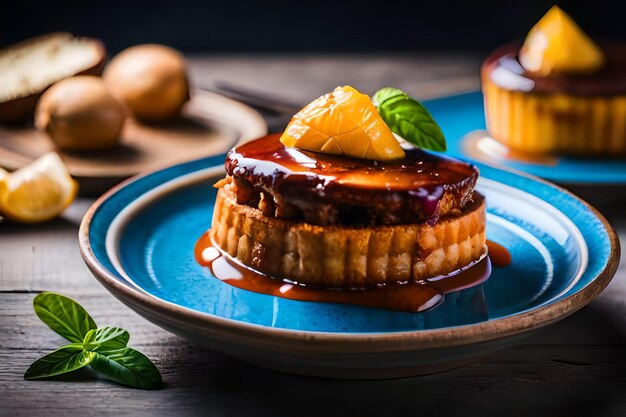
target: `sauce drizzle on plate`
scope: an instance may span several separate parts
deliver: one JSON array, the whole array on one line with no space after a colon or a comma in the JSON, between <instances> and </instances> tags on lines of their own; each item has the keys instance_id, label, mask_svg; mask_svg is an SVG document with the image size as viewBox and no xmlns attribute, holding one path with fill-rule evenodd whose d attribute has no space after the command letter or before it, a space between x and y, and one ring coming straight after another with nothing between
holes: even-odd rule
<instances>
[{"instance_id":1,"label":"sauce drizzle on plate","mask_svg":"<svg viewBox=\"0 0 626 417\"><path fill-rule=\"evenodd\" d=\"M343 288L323 288L307 286L298 283L271 277L253 270L239 263L215 245L207 231L197 242L194 251L196 261L201 265L209 268L215 277L228 284L241 289L294 300L305 301L328 302L356 305L400 311L419 312L428 310L442 303L445 294L471 287L485 282L491 274L491 264L490 257L486 256L453 273L417 282L406 282L386 285L374 288L359 288L355 289ZM494 250L496 265L503 265L508 251L500 245L488 242L489 251Z\"/></svg>"},{"instance_id":2,"label":"sauce drizzle on plate","mask_svg":"<svg viewBox=\"0 0 626 417\"><path fill-rule=\"evenodd\" d=\"M510 252L503 246L493 241L487 240L486 245L487 243L488 253L492 264L497 267L506 267L511 263L512 259Z\"/></svg>"}]
</instances>

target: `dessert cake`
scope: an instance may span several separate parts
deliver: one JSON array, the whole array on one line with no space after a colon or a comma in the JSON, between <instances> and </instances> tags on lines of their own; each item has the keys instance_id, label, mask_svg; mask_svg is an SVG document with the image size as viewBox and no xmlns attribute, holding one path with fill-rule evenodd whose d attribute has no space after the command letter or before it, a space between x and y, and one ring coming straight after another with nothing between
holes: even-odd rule
<instances>
[{"instance_id":1,"label":"dessert cake","mask_svg":"<svg viewBox=\"0 0 626 417\"><path fill-rule=\"evenodd\" d=\"M536 153L550 152L585 155L600 154L626 154L626 44L614 42L596 43L586 35L568 15L554 5L529 33L523 45L509 45L501 48L488 57L482 67L481 74L485 102L487 126L490 136L513 149Z\"/></svg>"},{"instance_id":2,"label":"dessert cake","mask_svg":"<svg viewBox=\"0 0 626 417\"><path fill-rule=\"evenodd\" d=\"M401 146L379 115L368 97L349 87L340 88L316 100L295 116L283 134L270 135L236 147L228 153L225 164L227 176L216 184L218 188L210 237L217 247L250 268L272 277L304 285L328 288L372 288L389 284L413 282L452 273L477 261L485 255L485 198L473 189L480 174L474 165L435 154L405 143Z\"/></svg>"}]
</instances>

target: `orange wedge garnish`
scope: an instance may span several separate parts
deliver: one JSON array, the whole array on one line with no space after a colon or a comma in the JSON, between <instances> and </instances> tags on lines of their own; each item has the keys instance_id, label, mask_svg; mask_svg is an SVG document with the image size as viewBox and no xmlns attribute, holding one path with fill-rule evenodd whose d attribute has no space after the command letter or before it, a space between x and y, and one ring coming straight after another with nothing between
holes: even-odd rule
<instances>
[{"instance_id":1,"label":"orange wedge garnish","mask_svg":"<svg viewBox=\"0 0 626 417\"><path fill-rule=\"evenodd\" d=\"M405 154L394 135L379 115L376 108L368 96L349 86L338 87L332 92L318 98L298 112L291 120L280 140L285 146L298 148L303 150L377 160L389 160L403 158Z\"/></svg>"}]
</instances>

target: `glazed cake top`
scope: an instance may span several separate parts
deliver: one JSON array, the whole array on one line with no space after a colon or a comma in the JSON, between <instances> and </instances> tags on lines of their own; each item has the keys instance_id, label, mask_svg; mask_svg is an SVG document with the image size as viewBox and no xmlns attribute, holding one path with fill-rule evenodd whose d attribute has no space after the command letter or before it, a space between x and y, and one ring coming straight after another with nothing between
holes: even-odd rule
<instances>
[{"instance_id":1,"label":"glazed cake top","mask_svg":"<svg viewBox=\"0 0 626 417\"><path fill-rule=\"evenodd\" d=\"M426 220L436 221L437 217L455 210L461 210L470 197L479 174L475 166L455 159L438 155L412 147L405 148L406 158L384 162L309 152L286 147L279 142L279 133L258 139L235 148L228 153L225 164L228 175L234 179L239 203L256 206L261 195L274 206L267 213L279 218L299 219L315 224L333 224L368 225L414 223Z\"/></svg>"}]
</instances>

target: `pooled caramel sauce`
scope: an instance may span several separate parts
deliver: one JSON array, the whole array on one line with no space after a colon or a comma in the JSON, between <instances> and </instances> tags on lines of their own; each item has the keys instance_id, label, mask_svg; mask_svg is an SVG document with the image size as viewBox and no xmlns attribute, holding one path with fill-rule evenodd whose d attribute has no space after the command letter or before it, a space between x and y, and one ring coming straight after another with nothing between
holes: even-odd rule
<instances>
[{"instance_id":1,"label":"pooled caramel sauce","mask_svg":"<svg viewBox=\"0 0 626 417\"><path fill-rule=\"evenodd\" d=\"M390 284L372 289L326 289L307 286L267 276L244 266L219 249L213 242L208 231L196 243L194 254L197 261L200 265L208 267L216 278L232 286L249 291L295 300L350 304L391 310L411 312L420 312L428 310L440 304L444 300L444 294L475 286L486 281L491 273L491 263L488 256L448 275L436 277L414 283L404 283ZM501 250L507 251L499 245L489 242L489 251L493 247L497 262L505 260Z\"/></svg>"},{"instance_id":2,"label":"pooled caramel sauce","mask_svg":"<svg viewBox=\"0 0 626 417\"><path fill-rule=\"evenodd\" d=\"M486 244L488 249L488 255L490 259L493 266L500 267L506 267L511 263L512 259L510 252L503 246L493 241L487 240Z\"/></svg>"},{"instance_id":3,"label":"pooled caramel sauce","mask_svg":"<svg viewBox=\"0 0 626 417\"><path fill-rule=\"evenodd\" d=\"M483 65L481 72L483 79L488 78L497 85L508 90L541 93L565 93L582 96L605 95L609 96L622 94L626 94L626 42L604 42L599 44L606 57L606 64L599 70L590 74L552 74L548 76L537 75L525 70L518 60L519 45L507 45L499 49L489 56Z\"/></svg>"}]
</instances>

